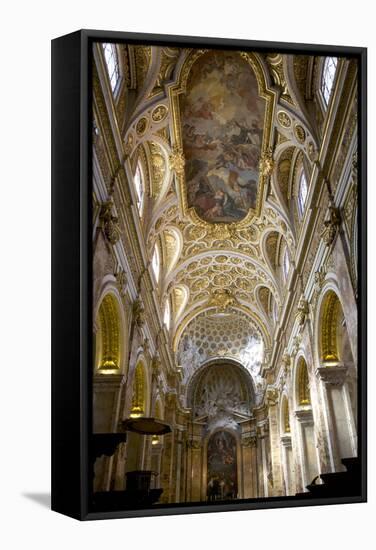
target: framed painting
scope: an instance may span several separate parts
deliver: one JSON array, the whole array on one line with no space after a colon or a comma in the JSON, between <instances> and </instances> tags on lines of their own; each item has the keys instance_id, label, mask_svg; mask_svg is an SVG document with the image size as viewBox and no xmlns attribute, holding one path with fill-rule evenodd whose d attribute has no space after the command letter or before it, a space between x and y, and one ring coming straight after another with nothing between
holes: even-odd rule
<instances>
[{"instance_id":1,"label":"framed painting","mask_svg":"<svg viewBox=\"0 0 376 550\"><path fill-rule=\"evenodd\" d=\"M79 519L92 519L362 502L366 500L366 52L364 48L141 34L84 30L52 40L52 241L53 245L52 378L52 509Z\"/></svg>"}]
</instances>

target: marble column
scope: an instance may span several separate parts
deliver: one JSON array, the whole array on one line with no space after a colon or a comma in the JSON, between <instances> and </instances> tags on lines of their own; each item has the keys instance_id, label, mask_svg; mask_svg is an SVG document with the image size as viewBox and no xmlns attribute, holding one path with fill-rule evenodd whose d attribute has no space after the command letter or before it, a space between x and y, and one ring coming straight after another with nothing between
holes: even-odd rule
<instances>
[{"instance_id":1,"label":"marble column","mask_svg":"<svg viewBox=\"0 0 376 550\"><path fill-rule=\"evenodd\" d=\"M310 484L319 473L318 458L318 454L315 435L313 414L311 408L307 408L303 409L299 409L295 411L295 416L297 423L297 431L298 443L300 463L300 467L302 479L302 489L306 491L306 486Z\"/></svg>"},{"instance_id":2,"label":"marble column","mask_svg":"<svg viewBox=\"0 0 376 550\"><path fill-rule=\"evenodd\" d=\"M269 402L268 414L269 418L270 455L271 463L272 491L272 495L268 496L278 496L283 495L282 470L281 460L278 415L278 410L277 403Z\"/></svg>"},{"instance_id":3,"label":"marble column","mask_svg":"<svg viewBox=\"0 0 376 550\"><path fill-rule=\"evenodd\" d=\"M294 465L293 460L292 442L291 435L285 435L281 437L282 466L284 477L285 494L290 496L296 494Z\"/></svg>"},{"instance_id":4,"label":"marble column","mask_svg":"<svg viewBox=\"0 0 376 550\"><path fill-rule=\"evenodd\" d=\"M333 366L322 366L317 369L317 374L322 384L322 389L324 409L328 426L328 444L331 450L332 464L333 471L339 471L344 469L340 459L357 456L357 431L346 378L348 369L345 365L338 364Z\"/></svg>"},{"instance_id":5,"label":"marble column","mask_svg":"<svg viewBox=\"0 0 376 550\"><path fill-rule=\"evenodd\" d=\"M94 376L93 387L93 396L94 400L93 415L93 433L109 433L116 432L118 428L121 393L126 379L123 375L109 374L99 374ZM116 482L111 480L116 477L113 471L114 465L118 462L112 457L103 457L97 458L95 466L95 473L94 490L109 490L112 484Z\"/></svg>"}]
</instances>

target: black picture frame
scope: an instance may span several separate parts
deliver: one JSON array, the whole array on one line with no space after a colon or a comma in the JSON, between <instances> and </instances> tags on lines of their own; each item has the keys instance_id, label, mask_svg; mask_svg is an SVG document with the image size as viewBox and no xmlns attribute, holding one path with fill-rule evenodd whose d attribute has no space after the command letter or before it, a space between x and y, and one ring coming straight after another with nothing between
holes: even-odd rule
<instances>
[{"instance_id":1,"label":"black picture frame","mask_svg":"<svg viewBox=\"0 0 376 550\"><path fill-rule=\"evenodd\" d=\"M367 48L271 42L88 30L81 30L52 40L52 509L77 519L84 520L163 515L315 505L366 502L367 496L367 297L367 194L366 167L367 143ZM92 213L91 198L91 47L94 41L124 42L139 44L248 49L255 51L331 55L342 55L356 58L359 64L358 143L359 204L358 259L359 287L358 306L359 382L358 386L359 454L361 465L361 478L358 496L325 498L275 497L261 499L252 499L226 504L209 503L160 505L147 509L96 511L90 507L90 491L92 476L90 457L93 446L90 427L92 418L91 407L92 346L91 337L92 277L91 256Z\"/></svg>"}]
</instances>

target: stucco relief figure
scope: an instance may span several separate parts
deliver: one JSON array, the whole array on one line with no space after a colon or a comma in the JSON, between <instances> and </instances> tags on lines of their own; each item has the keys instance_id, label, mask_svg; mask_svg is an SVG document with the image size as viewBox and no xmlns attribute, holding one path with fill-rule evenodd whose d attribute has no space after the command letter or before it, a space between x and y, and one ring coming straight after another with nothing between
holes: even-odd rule
<instances>
[{"instance_id":1,"label":"stucco relief figure","mask_svg":"<svg viewBox=\"0 0 376 550\"><path fill-rule=\"evenodd\" d=\"M201 218L210 222L236 222L244 218L250 209L256 206L259 171L259 162L262 142L264 111L264 101L259 97L256 78L249 64L235 52L220 52L212 51L201 56L192 67L188 82L187 91L181 102L184 152L186 160L186 178L189 207L194 207Z\"/></svg>"}]
</instances>

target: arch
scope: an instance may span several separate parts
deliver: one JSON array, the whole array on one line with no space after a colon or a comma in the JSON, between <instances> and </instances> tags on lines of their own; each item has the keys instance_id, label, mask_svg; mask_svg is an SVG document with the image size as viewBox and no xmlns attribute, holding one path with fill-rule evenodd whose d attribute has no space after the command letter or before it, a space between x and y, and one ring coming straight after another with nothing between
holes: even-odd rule
<instances>
[{"instance_id":1,"label":"arch","mask_svg":"<svg viewBox=\"0 0 376 550\"><path fill-rule=\"evenodd\" d=\"M96 352L95 367L98 372L110 374L120 372L121 368L122 353L121 344L121 333L123 329L121 323L120 310L118 300L112 292L107 292L101 300L96 318L97 325L96 342Z\"/></svg>"},{"instance_id":2,"label":"arch","mask_svg":"<svg viewBox=\"0 0 376 550\"><path fill-rule=\"evenodd\" d=\"M334 290L329 289L325 294L321 304L320 317L319 316L320 330L319 349L320 359L323 363L338 362L340 359L339 344L339 323L341 318L342 310L341 304L337 294Z\"/></svg>"},{"instance_id":3,"label":"arch","mask_svg":"<svg viewBox=\"0 0 376 550\"><path fill-rule=\"evenodd\" d=\"M311 404L311 400L309 382L309 378L307 364L305 358L302 356L300 356L297 363L296 376L296 402L298 406L306 406Z\"/></svg>"},{"instance_id":4,"label":"arch","mask_svg":"<svg viewBox=\"0 0 376 550\"><path fill-rule=\"evenodd\" d=\"M297 447L299 451L299 456L301 479L301 490L305 490L306 486L312 482L319 472L319 460L315 426L315 420L312 407L307 363L304 356L301 353L297 358L295 366L294 381L294 390L293 388L295 406L294 431L297 441Z\"/></svg>"},{"instance_id":5,"label":"arch","mask_svg":"<svg viewBox=\"0 0 376 550\"><path fill-rule=\"evenodd\" d=\"M181 254L182 249L183 245L182 238L179 230L173 227L168 227L163 230L162 247L163 245L163 256L165 260L163 263L165 268L165 273L167 274L172 271L176 264Z\"/></svg>"},{"instance_id":6,"label":"arch","mask_svg":"<svg viewBox=\"0 0 376 550\"><path fill-rule=\"evenodd\" d=\"M265 233L263 237L262 244L262 248L264 249L266 258L268 259L270 265L275 273L278 263L278 251L280 243L282 236L277 230L272 230Z\"/></svg>"},{"instance_id":7,"label":"arch","mask_svg":"<svg viewBox=\"0 0 376 550\"><path fill-rule=\"evenodd\" d=\"M340 295L333 283L329 281L322 291L321 300L318 305L319 309L316 331L318 346L318 356L323 396L325 418L328 428L328 444L331 455L331 465L334 471L343 469L341 459L357 455L357 432L356 428L357 420L357 375Z\"/></svg>"},{"instance_id":8,"label":"arch","mask_svg":"<svg viewBox=\"0 0 376 550\"><path fill-rule=\"evenodd\" d=\"M289 184L293 165L292 160L294 154L295 148L294 144L284 148L281 153L279 157L277 165L276 174L272 179L277 189L277 193L280 195L284 202L286 208L288 208L289 200Z\"/></svg>"},{"instance_id":9,"label":"arch","mask_svg":"<svg viewBox=\"0 0 376 550\"><path fill-rule=\"evenodd\" d=\"M228 258L235 258L253 265L256 270L260 270L266 278L267 282L275 288L276 284L274 273L270 273L269 266L265 266L264 262L256 257L251 256L239 250L233 251L235 250L226 249L225 253ZM204 251L197 252L178 263L175 267L169 274L166 282L167 286L171 281L175 281L181 272L187 269L190 264L198 262L208 257L208 250L202 250ZM214 248L210 250L210 257L224 256L224 248ZM266 231L262 236L261 247L264 255L266 253L262 243L265 241L265 237L270 231Z\"/></svg>"},{"instance_id":10,"label":"arch","mask_svg":"<svg viewBox=\"0 0 376 550\"><path fill-rule=\"evenodd\" d=\"M183 312L186 305L187 305L189 296L189 291L187 286L181 284L173 287L171 292L172 300L172 307L174 315L174 320L176 324L176 322Z\"/></svg>"},{"instance_id":11,"label":"arch","mask_svg":"<svg viewBox=\"0 0 376 550\"><path fill-rule=\"evenodd\" d=\"M147 388L146 371L145 366L143 360L139 359L136 365L134 375L132 397L132 402L130 414L130 418L136 418L147 415Z\"/></svg>"},{"instance_id":12,"label":"arch","mask_svg":"<svg viewBox=\"0 0 376 550\"><path fill-rule=\"evenodd\" d=\"M213 369L220 368L223 375L227 376L231 376L230 372L237 377L242 388L242 395L250 412L256 401L255 395L256 395L254 384L252 377L246 368L239 362L230 358L214 358L208 360L199 367L193 374L187 385L187 402L194 412L196 409L197 392L202 384L205 383L205 391L208 391L207 378L220 373L216 373ZM231 399L236 399L236 395L230 395Z\"/></svg>"},{"instance_id":13,"label":"arch","mask_svg":"<svg viewBox=\"0 0 376 550\"><path fill-rule=\"evenodd\" d=\"M290 415L288 399L286 394L284 394L282 400L280 415L280 429L281 435L290 435L291 433L291 428Z\"/></svg>"},{"instance_id":14,"label":"arch","mask_svg":"<svg viewBox=\"0 0 376 550\"><path fill-rule=\"evenodd\" d=\"M281 267L283 270L283 257L282 255L285 250L288 250L290 260L291 254L287 240L283 234L275 228L264 231L261 240L261 249L264 257L274 277L275 281L281 282Z\"/></svg>"},{"instance_id":15,"label":"arch","mask_svg":"<svg viewBox=\"0 0 376 550\"><path fill-rule=\"evenodd\" d=\"M288 396L285 389L285 391L282 396L280 410L280 415L279 419L280 423L280 435L282 471L283 475L285 494L288 495L294 495L296 492L296 487L295 472L293 450L292 444L291 421Z\"/></svg>"}]
</instances>

